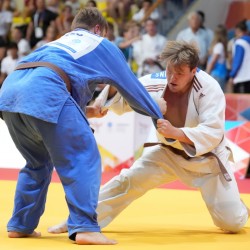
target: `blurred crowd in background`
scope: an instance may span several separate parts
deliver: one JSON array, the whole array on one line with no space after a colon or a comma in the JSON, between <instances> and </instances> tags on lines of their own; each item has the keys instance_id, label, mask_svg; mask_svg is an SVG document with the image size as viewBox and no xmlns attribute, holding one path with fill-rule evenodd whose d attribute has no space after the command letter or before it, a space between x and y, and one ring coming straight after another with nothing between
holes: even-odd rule
<instances>
[{"instance_id":1,"label":"blurred crowd in background","mask_svg":"<svg viewBox=\"0 0 250 250\"><path fill-rule=\"evenodd\" d=\"M170 2L183 11L188 13L187 17L186 28L180 31L176 37L177 40L184 40L196 43L200 51L200 68L216 78L224 92L245 93L250 93L250 72L247 65L250 60L250 51L249 20L243 20L237 24L232 35L230 35L224 24L220 24L213 30L205 26L205 13L201 10L187 12L188 8L195 1L189 0L96 0L79 1L75 0L23 0L22 8L17 8L15 0L0 0L0 66L1 70L0 81L0 87L4 80L15 68L20 59L34 50L47 43L56 39L70 31L72 20L79 9L86 7L97 7L107 19L109 28L106 38L120 48L133 72L139 77L151 73L158 72L165 69L164 63L160 59L160 55L168 39L168 35L163 33L161 28L164 21L171 14L168 7Z\"/></svg>"}]
</instances>

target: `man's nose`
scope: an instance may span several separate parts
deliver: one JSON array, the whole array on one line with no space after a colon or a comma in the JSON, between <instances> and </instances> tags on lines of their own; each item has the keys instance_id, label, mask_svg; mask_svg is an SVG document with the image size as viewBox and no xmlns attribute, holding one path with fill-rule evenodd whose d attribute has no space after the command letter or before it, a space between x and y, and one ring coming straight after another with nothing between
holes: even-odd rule
<instances>
[{"instance_id":1,"label":"man's nose","mask_svg":"<svg viewBox=\"0 0 250 250\"><path fill-rule=\"evenodd\" d=\"M176 76L175 78L175 74L171 74L170 79L171 80L175 80Z\"/></svg>"}]
</instances>

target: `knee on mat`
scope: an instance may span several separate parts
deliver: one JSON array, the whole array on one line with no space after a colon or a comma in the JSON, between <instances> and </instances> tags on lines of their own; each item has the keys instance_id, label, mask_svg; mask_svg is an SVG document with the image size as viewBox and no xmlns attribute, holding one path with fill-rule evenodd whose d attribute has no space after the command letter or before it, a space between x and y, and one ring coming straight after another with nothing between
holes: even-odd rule
<instances>
[{"instance_id":1,"label":"knee on mat","mask_svg":"<svg viewBox=\"0 0 250 250\"><path fill-rule=\"evenodd\" d=\"M240 231L244 226L247 220L247 214L246 216L242 213L237 213L233 211L227 211L229 212L223 211L222 210L220 214L217 213L214 219L214 221L215 225L222 229L224 231L230 233L236 233Z\"/></svg>"},{"instance_id":2,"label":"knee on mat","mask_svg":"<svg viewBox=\"0 0 250 250\"><path fill-rule=\"evenodd\" d=\"M237 233L241 230L243 226L241 222L238 222L238 223L234 221L220 221L216 223L215 222L216 226L217 226L223 230L224 231L230 233Z\"/></svg>"}]
</instances>

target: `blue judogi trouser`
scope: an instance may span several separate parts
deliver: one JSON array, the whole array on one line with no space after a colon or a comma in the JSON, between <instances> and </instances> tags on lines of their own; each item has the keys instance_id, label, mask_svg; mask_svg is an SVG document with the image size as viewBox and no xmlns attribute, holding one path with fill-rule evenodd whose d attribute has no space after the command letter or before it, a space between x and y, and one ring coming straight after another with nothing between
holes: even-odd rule
<instances>
[{"instance_id":1,"label":"blue judogi trouser","mask_svg":"<svg viewBox=\"0 0 250 250\"><path fill-rule=\"evenodd\" d=\"M8 231L14 231L31 234L37 226L40 218L44 211L47 192L54 165L61 181L66 195L66 199L70 213L68 220L68 229L70 238L73 239L77 232L100 232L100 227L98 226L96 210L101 179L101 166L100 155L92 132L85 118L73 101L69 98L64 105L57 124L50 123L24 114L16 113L3 112L3 117L7 125L12 138L16 146L26 161L26 165L20 172L17 184L15 198L15 205L12 217L8 223L7 227Z\"/></svg>"}]
</instances>

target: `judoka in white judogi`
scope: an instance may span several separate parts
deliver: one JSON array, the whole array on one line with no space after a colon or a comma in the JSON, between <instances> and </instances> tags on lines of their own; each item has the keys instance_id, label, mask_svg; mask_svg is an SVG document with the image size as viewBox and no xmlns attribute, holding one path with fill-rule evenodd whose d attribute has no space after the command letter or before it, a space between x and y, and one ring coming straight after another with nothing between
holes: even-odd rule
<instances>
[{"instance_id":1,"label":"judoka in white judogi","mask_svg":"<svg viewBox=\"0 0 250 250\"><path fill-rule=\"evenodd\" d=\"M133 201L138 198L151 189L178 179L182 181L188 185L199 189L213 220L215 225L226 231L235 232L239 231L245 224L248 218L248 213L246 208L240 199L240 196L231 166L229 162L232 158L232 154L227 144L224 134L225 99L218 83L210 76L202 70L197 70L193 83L189 98L185 126L181 128L188 138L193 141L194 147L184 143L174 140L167 140L161 135L157 133L159 141L168 146L166 147L159 145L153 146L134 163L130 169L123 169L120 174L112 179L102 187L99 196L98 211L98 220L101 227L105 227L123 210ZM163 96L167 86L166 75L166 71L144 76L140 80L152 97L156 100ZM109 103L109 109L118 114L129 111L130 108L118 92L115 97ZM223 174L220 168L219 163L223 164L227 172ZM99 98L105 97L109 87L108 85ZM178 149L185 152L186 156L178 152ZM205 155L211 151L211 155Z\"/></svg>"}]
</instances>

